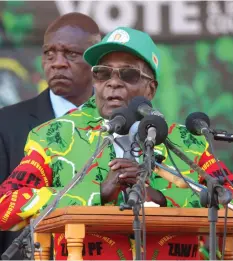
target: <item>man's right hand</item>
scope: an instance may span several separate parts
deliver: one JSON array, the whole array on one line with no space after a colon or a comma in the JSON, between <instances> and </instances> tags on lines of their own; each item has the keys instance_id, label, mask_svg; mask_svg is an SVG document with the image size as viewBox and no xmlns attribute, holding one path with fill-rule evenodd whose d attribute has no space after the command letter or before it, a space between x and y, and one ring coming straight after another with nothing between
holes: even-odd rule
<instances>
[{"instance_id":1,"label":"man's right hand","mask_svg":"<svg viewBox=\"0 0 233 261\"><path fill-rule=\"evenodd\" d=\"M122 189L120 184L119 181L119 175L120 175L119 171L114 171L110 170L107 177L105 181L101 183L101 198L102 204L105 204L112 201L117 199L118 195Z\"/></svg>"},{"instance_id":2,"label":"man's right hand","mask_svg":"<svg viewBox=\"0 0 233 261\"><path fill-rule=\"evenodd\" d=\"M103 204L116 200L121 190L125 189L127 187L136 183L137 179L138 176L140 172L140 168L139 164L135 161L134 161L127 159L121 158L117 158L115 159L109 163L110 170L106 179L101 185L101 194L102 204Z\"/></svg>"}]
</instances>

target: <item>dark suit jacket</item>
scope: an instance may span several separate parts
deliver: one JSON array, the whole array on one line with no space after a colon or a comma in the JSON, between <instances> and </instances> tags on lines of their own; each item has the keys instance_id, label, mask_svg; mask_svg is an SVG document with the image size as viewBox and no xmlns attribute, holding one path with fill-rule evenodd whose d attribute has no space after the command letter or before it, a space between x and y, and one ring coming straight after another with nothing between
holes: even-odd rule
<instances>
[{"instance_id":1,"label":"dark suit jacket","mask_svg":"<svg viewBox=\"0 0 233 261\"><path fill-rule=\"evenodd\" d=\"M55 118L50 100L49 93L48 89L36 97L26 101L21 102L17 104L5 107L0 110L0 184L6 179L13 170L20 162L24 155L24 148L28 134L33 128L51 119ZM0 256L12 242L18 233L14 232L0 232ZM15 255L13 259L21 259L19 255Z\"/></svg>"}]
</instances>

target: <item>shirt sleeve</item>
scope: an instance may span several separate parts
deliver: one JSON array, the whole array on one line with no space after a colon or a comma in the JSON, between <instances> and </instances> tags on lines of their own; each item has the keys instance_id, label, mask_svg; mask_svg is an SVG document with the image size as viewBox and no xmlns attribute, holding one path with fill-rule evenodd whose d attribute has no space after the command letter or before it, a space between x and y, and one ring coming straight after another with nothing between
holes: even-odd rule
<instances>
[{"instance_id":1,"label":"shirt sleeve","mask_svg":"<svg viewBox=\"0 0 233 261\"><path fill-rule=\"evenodd\" d=\"M32 151L31 153L23 158L20 164L14 170L11 174L0 186L0 230L8 230L14 225L21 222L28 218L32 215L37 213L40 208L48 201L52 192L48 188L52 183L52 171L48 164L45 164L42 156L36 151ZM29 205L32 204L33 208Z\"/></svg>"},{"instance_id":2,"label":"shirt sleeve","mask_svg":"<svg viewBox=\"0 0 233 261\"><path fill-rule=\"evenodd\" d=\"M30 218L36 215L55 199L58 192L62 190L65 187L52 187L53 172L49 165L45 161L43 157L36 151L31 151L28 155L24 157L19 166L18 165L9 177L0 187L0 230L9 230L13 231L20 230L29 223ZM89 182L84 179L81 183L77 185L66 194L59 201L57 208L61 207L77 205L100 205L100 193L92 193L92 191L87 191L88 183Z\"/></svg>"}]
</instances>

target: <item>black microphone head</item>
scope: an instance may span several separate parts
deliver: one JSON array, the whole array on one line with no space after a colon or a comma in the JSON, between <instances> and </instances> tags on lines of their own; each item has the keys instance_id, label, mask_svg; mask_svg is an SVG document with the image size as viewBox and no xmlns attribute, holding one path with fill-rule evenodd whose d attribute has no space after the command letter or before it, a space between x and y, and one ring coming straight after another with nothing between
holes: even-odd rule
<instances>
[{"instance_id":1,"label":"black microphone head","mask_svg":"<svg viewBox=\"0 0 233 261\"><path fill-rule=\"evenodd\" d=\"M128 108L134 112L136 116L137 119L136 120L138 121L142 119L143 117L138 111L138 107L143 104L146 104L152 108L152 105L150 101L144 97L142 96L137 96L133 98L130 102L128 106Z\"/></svg>"},{"instance_id":2,"label":"black microphone head","mask_svg":"<svg viewBox=\"0 0 233 261\"><path fill-rule=\"evenodd\" d=\"M166 122L163 118L156 115L149 115L151 116L147 116L142 119L139 125L138 131L138 135L141 142L143 142L146 140L147 136L147 132L150 127L155 127L156 129L156 141L155 145L158 145L164 142L166 139L168 135L168 126Z\"/></svg>"},{"instance_id":3,"label":"black microphone head","mask_svg":"<svg viewBox=\"0 0 233 261\"><path fill-rule=\"evenodd\" d=\"M210 126L210 120L208 116L205 113L201 112L194 112L187 116L185 123L186 127L191 134L196 135L200 135L202 134L200 130L199 130L200 128L198 122L203 121L201 122L205 122L208 127Z\"/></svg>"},{"instance_id":4,"label":"black microphone head","mask_svg":"<svg viewBox=\"0 0 233 261\"><path fill-rule=\"evenodd\" d=\"M129 130L136 120L135 113L128 108L126 107L122 107L114 109L110 117L110 120L114 119L117 116L123 116L125 119L125 124L116 130L115 129L115 133L119 134L120 135L125 135L129 133Z\"/></svg>"}]
</instances>

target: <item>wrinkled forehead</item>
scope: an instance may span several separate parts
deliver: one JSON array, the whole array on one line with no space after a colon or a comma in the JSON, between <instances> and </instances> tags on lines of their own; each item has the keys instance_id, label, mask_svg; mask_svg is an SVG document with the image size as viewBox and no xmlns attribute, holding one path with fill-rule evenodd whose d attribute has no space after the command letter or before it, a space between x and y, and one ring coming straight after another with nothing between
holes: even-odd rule
<instances>
[{"instance_id":1,"label":"wrinkled forehead","mask_svg":"<svg viewBox=\"0 0 233 261\"><path fill-rule=\"evenodd\" d=\"M102 56L98 63L100 65L107 65L113 67L118 67L127 66L141 68L145 62L138 57L130 53L126 52L112 52Z\"/></svg>"},{"instance_id":2,"label":"wrinkled forehead","mask_svg":"<svg viewBox=\"0 0 233 261\"><path fill-rule=\"evenodd\" d=\"M53 32L51 32L47 33L44 37L44 45L56 45L56 44L79 45L86 43L87 39L90 37L90 33L83 31L81 28L77 27L68 26L64 26Z\"/></svg>"},{"instance_id":3,"label":"wrinkled forehead","mask_svg":"<svg viewBox=\"0 0 233 261\"><path fill-rule=\"evenodd\" d=\"M122 52L116 51L118 52L112 52L102 56L98 63L100 65L104 65L118 68L123 67L129 67L141 69L144 67L145 63L144 61L135 55L127 52Z\"/></svg>"}]
</instances>

